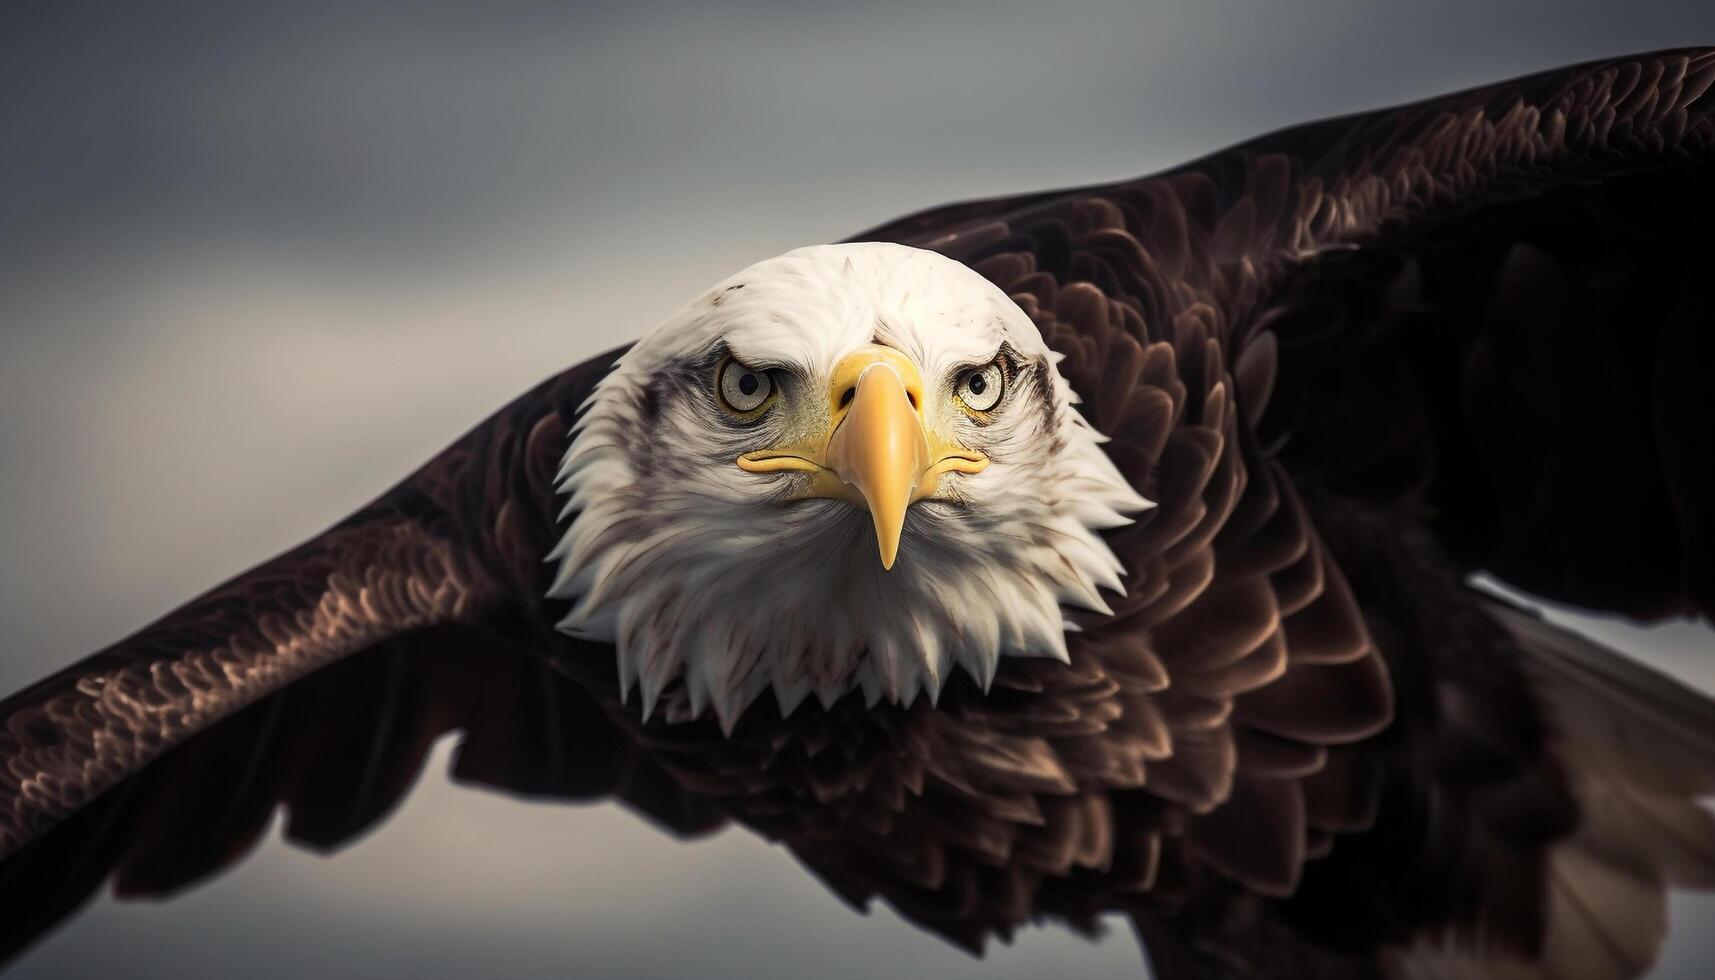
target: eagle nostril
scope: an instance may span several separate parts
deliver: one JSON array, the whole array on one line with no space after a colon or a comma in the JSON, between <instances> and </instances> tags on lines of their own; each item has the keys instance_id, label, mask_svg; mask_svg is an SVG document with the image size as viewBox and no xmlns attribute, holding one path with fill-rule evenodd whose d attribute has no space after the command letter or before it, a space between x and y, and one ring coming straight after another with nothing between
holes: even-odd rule
<instances>
[{"instance_id":1,"label":"eagle nostril","mask_svg":"<svg viewBox=\"0 0 1715 980\"><path fill-rule=\"evenodd\" d=\"M843 409L849 405L855 397L855 386L849 386L843 393L839 402L839 407Z\"/></svg>"}]
</instances>

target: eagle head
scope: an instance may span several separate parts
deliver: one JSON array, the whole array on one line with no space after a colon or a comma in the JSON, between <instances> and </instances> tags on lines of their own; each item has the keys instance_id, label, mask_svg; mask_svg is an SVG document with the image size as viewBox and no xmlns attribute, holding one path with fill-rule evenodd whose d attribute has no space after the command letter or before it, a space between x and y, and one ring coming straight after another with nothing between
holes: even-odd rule
<instances>
[{"instance_id":1,"label":"eagle head","mask_svg":"<svg viewBox=\"0 0 1715 980\"><path fill-rule=\"evenodd\" d=\"M1067 657L1062 606L1107 611L1098 589L1121 590L1122 566L1097 532L1148 506L1112 465L1031 319L997 287L964 265L931 252L889 243L809 246L757 263L706 292L627 351L582 408L559 478L571 523L549 560L560 563L550 595L573 602L560 630L616 645L621 689L639 688L646 717L661 701L672 718L696 717L710 707L726 730L769 687L784 716L812 692L825 707L852 691L908 705L922 690L933 700L956 665L987 688L1001 655Z\"/></svg>"}]
</instances>

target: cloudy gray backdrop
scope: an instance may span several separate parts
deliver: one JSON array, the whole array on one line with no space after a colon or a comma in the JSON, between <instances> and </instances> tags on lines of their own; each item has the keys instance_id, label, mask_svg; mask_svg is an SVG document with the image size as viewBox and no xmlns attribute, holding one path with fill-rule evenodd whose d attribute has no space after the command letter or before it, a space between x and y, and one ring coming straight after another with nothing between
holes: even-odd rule
<instances>
[{"instance_id":1,"label":"cloudy gray backdrop","mask_svg":"<svg viewBox=\"0 0 1715 980\"><path fill-rule=\"evenodd\" d=\"M635 336L711 280L788 247L839 238L902 212L953 199L1109 179L1158 169L1272 128L1618 52L1715 41L1715 8L1705 2L1155 4L1077 3L555 5L514 3L79 4L0 4L0 689L11 690L139 626L190 595L337 520L537 379ZM451 786L438 773L445 758L386 827L330 861L270 843L232 875L166 906L103 902L17 964L17 976L437 976L1052 975L1063 978L1137 972L1140 954L1123 927L1095 946L1043 929L979 963L906 926L885 910L855 917L779 852L738 831L693 845L676 843L615 808L528 805ZM1588 627L1715 690L1710 633L1686 626L1643 632L1590 622ZM1715 904L1684 900L1664 975L1693 976L1711 948Z\"/></svg>"}]
</instances>

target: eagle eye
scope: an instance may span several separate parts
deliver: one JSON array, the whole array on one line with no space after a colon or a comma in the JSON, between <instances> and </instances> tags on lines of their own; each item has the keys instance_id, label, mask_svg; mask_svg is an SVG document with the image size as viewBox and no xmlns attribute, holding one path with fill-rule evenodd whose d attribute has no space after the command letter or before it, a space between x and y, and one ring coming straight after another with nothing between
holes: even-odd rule
<instances>
[{"instance_id":1,"label":"eagle eye","mask_svg":"<svg viewBox=\"0 0 1715 980\"><path fill-rule=\"evenodd\" d=\"M718 369L717 387L723 407L736 414L749 416L759 412L769 401L775 390L774 382L768 372L750 367L729 356Z\"/></svg>"},{"instance_id":2,"label":"eagle eye","mask_svg":"<svg viewBox=\"0 0 1715 980\"><path fill-rule=\"evenodd\" d=\"M958 378L955 387L955 395L967 410L974 412L989 412L998 405L1004 394L1006 381L1005 374L998 360L987 365L967 371Z\"/></svg>"}]
</instances>

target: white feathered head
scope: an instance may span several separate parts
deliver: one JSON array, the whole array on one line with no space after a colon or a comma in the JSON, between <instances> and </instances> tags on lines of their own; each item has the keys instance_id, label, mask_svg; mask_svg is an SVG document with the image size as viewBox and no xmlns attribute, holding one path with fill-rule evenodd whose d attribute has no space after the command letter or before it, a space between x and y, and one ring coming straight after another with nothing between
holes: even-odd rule
<instances>
[{"instance_id":1,"label":"white feathered head","mask_svg":"<svg viewBox=\"0 0 1715 980\"><path fill-rule=\"evenodd\" d=\"M857 688L869 699L910 703L921 690L933 699L955 665L987 687L1001 655L1066 657L1062 605L1106 611L1098 588L1121 590L1120 564L1096 532L1148 506L1111 464L1034 324L1004 293L972 270L935 253L898 245L867 243L802 248L756 264L713 288L632 347L589 397L559 476L573 522L550 558L561 563L551 595L574 601L562 631L616 644L622 688L639 687L646 716L661 702L672 718L695 717L710 706L726 729L770 686L784 715L813 692L825 706Z\"/></svg>"}]
</instances>

